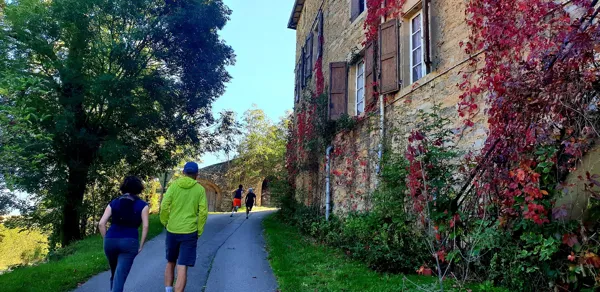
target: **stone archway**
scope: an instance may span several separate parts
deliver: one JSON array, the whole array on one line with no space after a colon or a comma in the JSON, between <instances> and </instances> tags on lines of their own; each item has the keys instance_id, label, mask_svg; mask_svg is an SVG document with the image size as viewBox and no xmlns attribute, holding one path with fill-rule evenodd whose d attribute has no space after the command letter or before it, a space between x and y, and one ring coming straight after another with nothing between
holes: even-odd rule
<instances>
[{"instance_id":1,"label":"stone archway","mask_svg":"<svg viewBox=\"0 0 600 292\"><path fill-rule=\"evenodd\" d=\"M261 202L261 205L267 207L271 207L273 203L271 199L271 192L270 187L272 180L271 178L266 178L262 181L260 189Z\"/></svg>"},{"instance_id":2,"label":"stone archway","mask_svg":"<svg viewBox=\"0 0 600 292\"><path fill-rule=\"evenodd\" d=\"M209 181L201 179L198 179L198 181L205 189L208 205L208 211L210 212L214 212L221 211L221 203L222 197L220 188L215 184Z\"/></svg>"}]
</instances>

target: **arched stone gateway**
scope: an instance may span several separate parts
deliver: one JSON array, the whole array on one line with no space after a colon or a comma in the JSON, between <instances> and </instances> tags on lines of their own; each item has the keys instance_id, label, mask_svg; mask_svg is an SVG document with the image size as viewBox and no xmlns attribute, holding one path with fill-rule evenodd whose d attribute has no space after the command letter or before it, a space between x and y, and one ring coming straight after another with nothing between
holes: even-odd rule
<instances>
[{"instance_id":1,"label":"arched stone gateway","mask_svg":"<svg viewBox=\"0 0 600 292\"><path fill-rule=\"evenodd\" d=\"M226 175L230 167L233 162L225 162L205 167L199 170L198 182L205 188L210 212L224 212L231 211L233 195L239 184L242 184L247 193L248 188L253 188L257 197L255 203L256 206L268 206L272 205L269 187L272 180L271 178L265 178L255 181L247 180L236 182L229 182Z\"/></svg>"},{"instance_id":2,"label":"arched stone gateway","mask_svg":"<svg viewBox=\"0 0 600 292\"><path fill-rule=\"evenodd\" d=\"M214 212L221 211L221 207L222 196L220 188L212 182L202 179L198 179L198 181L205 189L208 204L208 208L209 212Z\"/></svg>"},{"instance_id":3,"label":"arched stone gateway","mask_svg":"<svg viewBox=\"0 0 600 292\"><path fill-rule=\"evenodd\" d=\"M270 186L273 179L271 178L264 178L266 179L262 180L261 186L260 191L259 189L261 200L260 198L261 204L261 206L271 207L273 204L271 197L271 193Z\"/></svg>"}]
</instances>

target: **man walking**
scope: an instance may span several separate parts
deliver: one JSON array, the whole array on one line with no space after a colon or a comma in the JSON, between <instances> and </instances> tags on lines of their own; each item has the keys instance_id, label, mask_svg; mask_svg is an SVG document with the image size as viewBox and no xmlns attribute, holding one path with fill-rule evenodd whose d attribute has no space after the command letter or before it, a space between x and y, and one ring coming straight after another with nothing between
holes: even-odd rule
<instances>
[{"instance_id":1,"label":"man walking","mask_svg":"<svg viewBox=\"0 0 600 292\"><path fill-rule=\"evenodd\" d=\"M253 191L253 188L249 188L249 192L246 196L245 200L246 210L246 219L248 219L249 212L252 210L256 196Z\"/></svg>"},{"instance_id":2,"label":"man walking","mask_svg":"<svg viewBox=\"0 0 600 292\"><path fill-rule=\"evenodd\" d=\"M230 217L233 217L234 212L236 212L239 210L237 209L241 207L241 202L243 190L243 186L240 184L238 189L235 192L232 204L233 205L232 212Z\"/></svg>"},{"instance_id":3,"label":"man walking","mask_svg":"<svg viewBox=\"0 0 600 292\"><path fill-rule=\"evenodd\" d=\"M193 162L189 162L184 165L183 173L184 177L179 178L170 185L165 195L161 204L160 218L161 222L167 229L166 246L166 255L167 263L165 271L165 281L166 292L173 292L173 287L175 268L177 268L177 283L174 291L179 292L183 292L185 288L187 279L187 268L195 266L196 256L197 240L203 232L208 214L208 208L205 190L196 180L198 173L198 165Z\"/></svg>"}]
</instances>

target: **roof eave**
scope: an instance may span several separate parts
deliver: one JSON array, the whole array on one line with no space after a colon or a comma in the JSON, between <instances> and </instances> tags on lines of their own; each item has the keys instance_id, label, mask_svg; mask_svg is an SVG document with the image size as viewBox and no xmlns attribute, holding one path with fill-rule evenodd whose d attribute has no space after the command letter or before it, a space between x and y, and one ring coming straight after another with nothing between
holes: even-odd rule
<instances>
[{"instance_id":1,"label":"roof eave","mask_svg":"<svg viewBox=\"0 0 600 292\"><path fill-rule=\"evenodd\" d=\"M288 28L290 29L294 29L294 31L297 27L297 25L301 15L305 1L306 0L295 0L295 1L290 18L288 24Z\"/></svg>"}]
</instances>

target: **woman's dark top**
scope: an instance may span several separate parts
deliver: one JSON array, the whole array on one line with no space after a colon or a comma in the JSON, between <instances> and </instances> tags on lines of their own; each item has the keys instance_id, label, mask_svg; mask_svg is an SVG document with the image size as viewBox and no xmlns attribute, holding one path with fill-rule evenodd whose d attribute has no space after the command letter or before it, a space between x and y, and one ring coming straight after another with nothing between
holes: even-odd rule
<instances>
[{"instance_id":1,"label":"woman's dark top","mask_svg":"<svg viewBox=\"0 0 600 292\"><path fill-rule=\"evenodd\" d=\"M133 238L138 239L139 235L138 229L142 222L142 216L141 218L142 211L148 204L139 198L128 194L126 194L114 200L110 204L112 211L112 216L111 225L106 235L106 238Z\"/></svg>"}]
</instances>

